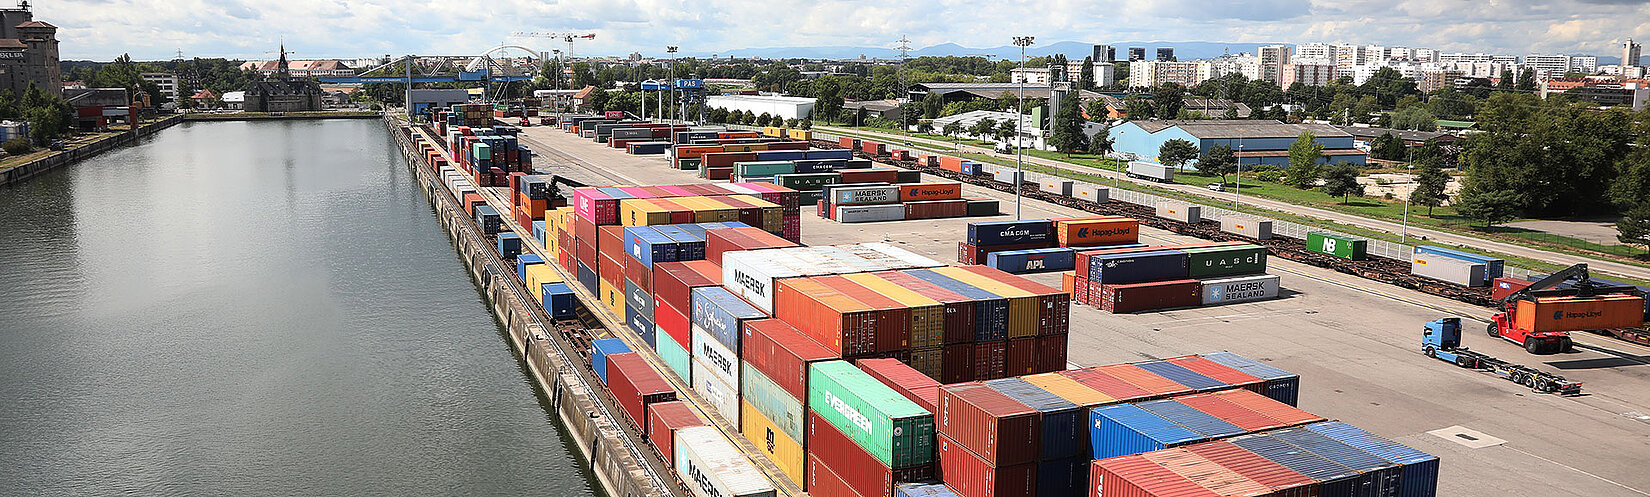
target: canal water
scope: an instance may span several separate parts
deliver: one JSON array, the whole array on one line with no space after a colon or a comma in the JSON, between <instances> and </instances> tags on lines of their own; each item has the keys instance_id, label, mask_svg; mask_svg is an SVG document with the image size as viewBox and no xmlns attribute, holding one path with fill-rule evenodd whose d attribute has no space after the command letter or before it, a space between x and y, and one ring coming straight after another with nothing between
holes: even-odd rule
<instances>
[{"instance_id":1,"label":"canal water","mask_svg":"<svg viewBox=\"0 0 1650 497\"><path fill-rule=\"evenodd\" d=\"M591 495L600 493L513 355L383 126L374 120L195 123L178 125L142 143L0 190L0 469L0 495Z\"/></svg>"}]
</instances>

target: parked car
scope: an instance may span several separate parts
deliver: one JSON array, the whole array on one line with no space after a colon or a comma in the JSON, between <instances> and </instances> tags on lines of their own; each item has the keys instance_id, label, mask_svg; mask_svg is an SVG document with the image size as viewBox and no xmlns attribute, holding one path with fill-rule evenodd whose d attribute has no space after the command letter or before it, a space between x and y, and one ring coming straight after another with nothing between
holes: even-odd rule
<instances>
[{"instance_id":1,"label":"parked car","mask_svg":"<svg viewBox=\"0 0 1650 497\"><path fill-rule=\"evenodd\" d=\"M1210 183L1205 186L1210 190L1217 192L1224 192L1224 183Z\"/></svg>"}]
</instances>

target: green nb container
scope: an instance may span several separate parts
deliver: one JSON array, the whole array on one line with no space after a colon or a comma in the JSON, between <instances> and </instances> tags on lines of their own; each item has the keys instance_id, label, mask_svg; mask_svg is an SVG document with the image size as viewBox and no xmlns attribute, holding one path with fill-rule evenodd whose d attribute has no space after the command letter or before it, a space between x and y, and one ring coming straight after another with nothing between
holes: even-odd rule
<instances>
[{"instance_id":1,"label":"green nb container","mask_svg":"<svg viewBox=\"0 0 1650 497\"><path fill-rule=\"evenodd\" d=\"M736 175L743 177L774 176L780 174L790 174L795 172L795 167L794 163L787 161L761 161L757 162L736 162L734 165Z\"/></svg>"},{"instance_id":2,"label":"green nb container","mask_svg":"<svg viewBox=\"0 0 1650 497\"><path fill-rule=\"evenodd\" d=\"M1265 273L1267 250L1263 247L1250 244L1202 248L1182 249L1189 257L1189 275L1193 278L1205 278Z\"/></svg>"},{"instance_id":3,"label":"green nb container","mask_svg":"<svg viewBox=\"0 0 1650 497\"><path fill-rule=\"evenodd\" d=\"M486 143L477 142L472 145L472 156L478 160L489 160L492 158L491 147Z\"/></svg>"},{"instance_id":4,"label":"green nb container","mask_svg":"<svg viewBox=\"0 0 1650 497\"><path fill-rule=\"evenodd\" d=\"M1309 251L1321 253L1351 260L1365 260L1367 256L1367 239L1355 238L1324 232L1312 232L1308 234L1306 244Z\"/></svg>"},{"instance_id":5,"label":"green nb container","mask_svg":"<svg viewBox=\"0 0 1650 497\"><path fill-rule=\"evenodd\" d=\"M676 375L684 381L691 381L691 354L661 327L656 327L657 344L655 348L659 355Z\"/></svg>"},{"instance_id":6,"label":"green nb container","mask_svg":"<svg viewBox=\"0 0 1650 497\"><path fill-rule=\"evenodd\" d=\"M924 465L934 462L935 429L932 414L847 362L829 361L810 364L808 384L808 407L883 463L895 469Z\"/></svg>"}]
</instances>

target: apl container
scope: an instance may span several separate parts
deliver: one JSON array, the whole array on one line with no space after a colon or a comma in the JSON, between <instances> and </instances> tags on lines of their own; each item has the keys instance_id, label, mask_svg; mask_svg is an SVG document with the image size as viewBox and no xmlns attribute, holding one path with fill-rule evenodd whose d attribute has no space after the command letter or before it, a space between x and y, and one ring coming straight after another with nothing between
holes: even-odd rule
<instances>
[{"instance_id":1,"label":"apl container","mask_svg":"<svg viewBox=\"0 0 1650 497\"><path fill-rule=\"evenodd\" d=\"M941 388L936 422L939 433L951 439L992 466L1002 467L1034 462L1040 453L1039 443L1041 430L1039 412L983 384L977 383L949 384Z\"/></svg>"},{"instance_id":2,"label":"apl container","mask_svg":"<svg viewBox=\"0 0 1650 497\"><path fill-rule=\"evenodd\" d=\"M1075 253L1071 248L1065 247L1048 248L995 252L989 253L985 265L1000 270L1014 274L1022 274L1072 270L1075 263Z\"/></svg>"},{"instance_id":3,"label":"apl container","mask_svg":"<svg viewBox=\"0 0 1650 497\"><path fill-rule=\"evenodd\" d=\"M677 429L674 434L673 446L674 454L672 458L679 477L695 495L702 497L771 497L777 494L763 474L713 426L700 426Z\"/></svg>"},{"instance_id":4,"label":"apl container","mask_svg":"<svg viewBox=\"0 0 1650 497\"><path fill-rule=\"evenodd\" d=\"M819 415L883 463L894 469L932 464L933 460L934 419L932 414L852 365L841 360L810 364L808 405Z\"/></svg>"},{"instance_id":5,"label":"apl container","mask_svg":"<svg viewBox=\"0 0 1650 497\"><path fill-rule=\"evenodd\" d=\"M1280 290L1278 275L1257 275L1201 280L1201 296L1203 305L1212 305L1267 300L1277 298Z\"/></svg>"},{"instance_id":6,"label":"apl container","mask_svg":"<svg viewBox=\"0 0 1650 497\"><path fill-rule=\"evenodd\" d=\"M1039 460L1065 459L1083 453L1087 419L1086 412L1077 405L1020 378L1006 378L984 382L987 386L1039 412L1040 438L1038 443L1040 447Z\"/></svg>"}]
</instances>

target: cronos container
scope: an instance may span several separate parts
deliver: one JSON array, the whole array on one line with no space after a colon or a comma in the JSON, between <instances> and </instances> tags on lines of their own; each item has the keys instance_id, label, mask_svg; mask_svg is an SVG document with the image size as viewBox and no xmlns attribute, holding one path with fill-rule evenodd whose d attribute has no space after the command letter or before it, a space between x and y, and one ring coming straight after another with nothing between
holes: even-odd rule
<instances>
[{"instance_id":1,"label":"cronos container","mask_svg":"<svg viewBox=\"0 0 1650 497\"><path fill-rule=\"evenodd\" d=\"M749 402L741 402L740 432L748 440L763 454L776 464L786 476L799 485L805 484L806 458L803 443L788 434Z\"/></svg>"},{"instance_id":2,"label":"cronos container","mask_svg":"<svg viewBox=\"0 0 1650 497\"><path fill-rule=\"evenodd\" d=\"M1268 397L1291 406L1297 405L1300 376L1230 352L1215 352L1217 353L1199 354L1203 358L1221 364L1265 380L1266 386L1259 392Z\"/></svg>"},{"instance_id":3,"label":"cronos container","mask_svg":"<svg viewBox=\"0 0 1650 497\"><path fill-rule=\"evenodd\" d=\"M1083 452L1086 435L1087 412L1079 406L1020 378L1006 378L984 382L987 386L1039 412L1040 416L1040 453L1039 458L1045 460L1062 459L1075 456Z\"/></svg>"},{"instance_id":4,"label":"cronos container","mask_svg":"<svg viewBox=\"0 0 1650 497\"><path fill-rule=\"evenodd\" d=\"M1206 278L1261 273L1266 270L1267 249L1256 245L1244 244L1202 248L1192 248L1182 249L1188 256L1189 275L1193 278Z\"/></svg>"},{"instance_id":5,"label":"cronos container","mask_svg":"<svg viewBox=\"0 0 1650 497\"><path fill-rule=\"evenodd\" d=\"M675 431L679 429L705 425L704 420L700 418L682 401L657 402L649 405L647 417L649 421L645 432L648 439L659 451L667 463L671 461L675 453L672 445Z\"/></svg>"},{"instance_id":6,"label":"cronos container","mask_svg":"<svg viewBox=\"0 0 1650 497\"><path fill-rule=\"evenodd\" d=\"M799 401L807 399L808 364L836 359L839 355L813 341L788 324L776 319L766 319L746 322L743 328L741 357L750 367L754 368L783 389L787 394Z\"/></svg>"},{"instance_id":7,"label":"cronos container","mask_svg":"<svg viewBox=\"0 0 1650 497\"><path fill-rule=\"evenodd\" d=\"M940 453L941 471L948 485L960 495L966 497L1033 497L1037 495L1038 466L1035 462L1004 466L994 465L972 452L956 441L942 435L938 442Z\"/></svg>"},{"instance_id":8,"label":"cronos container","mask_svg":"<svg viewBox=\"0 0 1650 497\"><path fill-rule=\"evenodd\" d=\"M674 432L673 448L674 452L673 461L679 477L694 494L703 497L771 497L776 495L775 490L761 472L714 427L699 426L679 429Z\"/></svg>"},{"instance_id":9,"label":"cronos container","mask_svg":"<svg viewBox=\"0 0 1650 497\"><path fill-rule=\"evenodd\" d=\"M1280 291L1279 277L1275 275L1254 275L1248 276L1201 280L1201 297L1203 305L1212 305L1267 300L1277 298Z\"/></svg>"},{"instance_id":10,"label":"cronos container","mask_svg":"<svg viewBox=\"0 0 1650 497\"><path fill-rule=\"evenodd\" d=\"M1048 220L1023 220L1019 221L1003 221L968 223L966 243L978 246L1035 243L1050 243L1054 241L1053 223Z\"/></svg>"},{"instance_id":11,"label":"cronos container","mask_svg":"<svg viewBox=\"0 0 1650 497\"><path fill-rule=\"evenodd\" d=\"M892 495L893 488L901 483L933 481L936 476L935 465L931 464L902 468L890 468L857 444L820 416L817 411L810 409L807 434L809 457L816 457L820 463L841 479L859 495L867 497L884 497ZM811 482L808 490L814 491L816 487ZM820 493L821 497L832 494ZM813 471L809 471L811 480Z\"/></svg>"},{"instance_id":12,"label":"cronos container","mask_svg":"<svg viewBox=\"0 0 1650 497\"><path fill-rule=\"evenodd\" d=\"M1087 277L1094 283L1113 285L1186 279L1189 274L1189 259L1185 252L1177 250L1162 250L1164 251L1109 254L1094 254L1089 257Z\"/></svg>"},{"instance_id":13,"label":"cronos container","mask_svg":"<svg viewBox=\"0 0 1650 497\"><path fill-rule=\"evenodd\" d=\"M652 369L650 365L636 353L614 354L606 359L609 380L608 387L610 392L637 427L647 427L646 408L650 404L676 400L676 392L665 379Z\"/></svg>"},{"instance_id":14,"label":"cronos container","mask_svg":"<svg viewBox=\"0 0 1650 497\"><path fill-rule=\"evenodd\" d=\"M894 469L932 464L933 460L934 419L932 414L847 362L830 361L810 364L808 405L815 412L883 463Z\"/></svg>"},{"instance_id":15,"label":"cronos container","mask_svg":"<svg viewBox=\"0 0 1650 497\"><path fill-rule=\"evenodd\" d=\"M1101 286L1099 307L1105 311L1115 313L1127 313L1185 307L1194 307L1201 304L1201 282L1187 279L1144 283L1122 284L1105 284Z\"/></svg>"},{"instance_id":16,"label":"cronos container","mask_svg":"<svg viewBox=\"0 0 1650 497\"><path fill-rule=\"evenodd\" d=\"M1402 483L1398 497L1430 497L1436 495L1439 460L1436 456L1431 455L1338 421L1331 421L1307 425L1305 428L1359 449L1393 463L1402 465Z\"/></svg>"},{"instance_id":17,"label":"cronos container","mask_svg":"<svg viewBox=\"0 0 1650 497\"><path fill-rule=\"evenodd\" d=\"M976 455L988 465L996 467L1011 466L1035 461L1040 452L1039 440L1041 431L1039 412L979 382L947 385L941 388L936 423L939 433L959 444L969 452Z\"/></svg>"},{"instance_id":18,"label":"cronos container","mask_svg":"<svg viewBox=\"0 0 1650 497\"><path fill-rule=\"evenodd\" d=\"M766 314L722 287L698 287L691 290L692 305L691 316L693 325L702 328L729 350L735 353L735 358L739 349L740 326L743 321L767 318Z\"/></svg>"},{"instance_id":19,"label":"cronos container","mask_svg":"<svg viewBox=\"0 0 1650 497\"><path fill-rule=\"evenodd\" d=\"M881 358L879 359L859 359L854 362L857 367L886 386L930 412L936 412L939 392L941 384L918 370L896 359Z\"/></svg>"}]
</instances>

